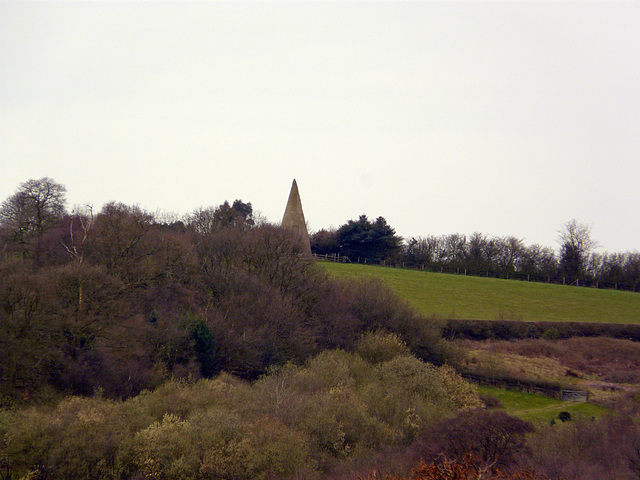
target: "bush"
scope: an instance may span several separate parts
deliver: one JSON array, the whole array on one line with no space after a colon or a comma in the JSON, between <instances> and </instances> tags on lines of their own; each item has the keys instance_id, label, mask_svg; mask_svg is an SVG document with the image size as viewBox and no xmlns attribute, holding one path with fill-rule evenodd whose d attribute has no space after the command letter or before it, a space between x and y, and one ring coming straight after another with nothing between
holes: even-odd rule
<instances>
[{"instance_id":1,"label":"bush","mask_svg":"<svg viewBox=\"0 0 640 480\"><path fill-rule=\"evenodd\" d=\"M475 387L462 379L449 367L438 367L422 362L411 356L402 356L378 365L376 370L377 382L368 386L363 393L370 408L375 415L396 428L399 440L406 441L413 439L426 425L461 408L466 408L480 405Z\"/></svg>"},{"instance_id":2,"label":"bush","mask_svg":"<svg viewBox=\"0 0 640 480\"><path fill-rule=\"evenodd\" d=\"M476 480L480 479L493 480L548 480L547 477L541 476L530 470L513 469L509 472L504 472L498 469L488 469L481 466L477 457L472 454L468 454L460 458L452 459L448 458L444 458L428 463L421 461L418 464L412 471L407 480ZM364 478L360 477L355 477L359 480L402 480L401 478L389 475L381 477L374 471Z\"/></svg>"},{"instance_id":3,"label":"bush","mask_svg":"<svg viewBox=\"0 0 640 480\"><path fill-rule=\"evenodd\" d=\"M369 363L380 363L391 360L398 356L405 356L410 354L410 350L404 342L399 339L395 333L386 333L380 332L372 333L370 332L363 335L355 346L355 351Z\"/></svg>"},{"instance_id":4,"label":"bush","mask_svg":"<svg viewBox=\"0 0 640 480\"><path fill-rule=\"evenodd\" d=\"M195 478L199 467L197 460L193 454L195 446L191 440L189 433L190 424L176 415L167 413L161 421L154 423L147 428L137 433L133 441L133 461L139 471L148 477L159 479L170 479Z\"/></svg>"},{"instance_id":5,"label":"bush","mask_svg":"<svg viewBox=\"0 0 640 480\"><path fill-rule=\"evenodd\" d=\"M626 339L640 342L640 324L623 324L576 322L531 322L500 320L464 320L450 319L445 322L442 332L443 338L454 339L485 340L514 340L534 338L546 338L545 335L560 339L565 339L577 337L591 337L604 336L619 339Z\"/></svg>"},{"instance_id":6,"label":"bush","mask_svg":"<svg viewBox=\"0 0 640 480\"><path fill-rule=\"evenodd\" d=\"M503 407L503 405L500 399L491 395L486 394L482 394L479 396L486 409L499 409Z\"/></svg>"},{"instance_id":7,"label":"bush","mask_svg":"<svg viewBox=\"0 0 640 480\"><path fill-rule=\"evenodd\" d=\"M640 450L640 430L637 424L637 419L628 416L610 415L597 420L587 419L578 419L564 423L557 422L553 425L543 427L528 439L531 456L529 462L532 468L553 478L562 478L568 480L606 480L639 478L640 466L637 455Z\"/></svg>"},{"instance_id":8,"label":"bush","mask_svg":"<svg viewBox=\"0 0 640 480\"><path fill-rule=\"evenodd\" d=\"M542 338L549 340L553 340L558 338L559 337L559 333L557 329L558 328L552 327L548 329L543 333Z\"/></svg>"},{"instance_id":9,"label":"bush","mask_svg":"<svg viewBox=\"0 0 640 480\"><path fill-rule=\"evenodd\" d=\"M44 475L62 479L91 478L111 478L116 466L116 459L119 446L127 435L127 429L121 417L121 406L114 402L98 399L87 399L72 397L65 400L52 412L32 408L12 414L5 412L0 420L0 430L6 442L0 447L0 458L4 457L5 463L10 471L21 473L36 469Z\"/></svg>"},{"instance_id":10,"label":"bush","mask_svg":"<svg viewBox=\"0 0 640 480\"><path fill-rule=\"evenodd\" d=\"M477 458L483 467L490 470L500 466L508 466L518 458L516 457L526 451L525 435L534 432L533 424L508 415L504 411L484 410L467 410L450 419L444 420L432 426L425 431L422 442L424 454L434 456L441 455L455 459L462 459L466 454L471 453Z\"/></svg>"}]
</instances>

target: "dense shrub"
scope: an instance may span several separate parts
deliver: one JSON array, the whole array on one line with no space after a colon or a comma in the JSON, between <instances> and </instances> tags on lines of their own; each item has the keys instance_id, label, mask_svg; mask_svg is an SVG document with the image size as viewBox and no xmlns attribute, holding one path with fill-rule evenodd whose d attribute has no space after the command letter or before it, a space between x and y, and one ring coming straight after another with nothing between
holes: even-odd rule
<instances>
[{"instance_id":1,"label":"dense shrub","mask_svg":"<svg viewBox=\"0 0 640 480\"><path fill-rule=\"evenodd\" d=\"M498 469L494 469L489 471L479 466L478 459L472 454L468 454L460 458L455 459L445 458L427 463L421 460L405 480L518 480L548 480L548 477L541 476L535 473L531 470L513 470L507 473ZM403 480L402 478L391 475L380 476L374 471L365 477L357 476L357 480Z\"/></svg>"},{"instance_id":2,"label":"dense shrub","mask_svg":"<svg viewBox=\"0 0 640 480\"><path fill-rule=\"evenodd\" d=\"M36 470L43 475L61 479L202 478L242 479L304 477L327 475L345 462L367 461L381 448L408 443L438 416L451 416L463 408L480 405L475 388L465 382L448 367L434 367L402 352L386 361L371 363L354 353L337 350L323 352L300 366L288 364L251 383L225 374L193 382L172 380L151 391L146 391L125 401L108 400L97 396L92 398L68 397L54 408L34 407L0 413L0 465L11 478Z\"/></svg>"},{"instance_id":3,"label":"dense shrub","mask_svg":"<svg viewBox=\"0 0 640 480\"><path fill-rule=\"evenodd\" d=\"M390 360L397 356L409 355L410 351L406 344L400 340L396 334L392 333L381 333L367 332L360 338L355 347L355 352L370 363L379 363Z\"/></svg>"},{"instance_id":4,"label":"dense shrub","mask_svg":"<svg viewBox=\"0 0 640 480\"><path fill-rule=\"evenodd\" d=\"M587 419L561 423L557 422L551 426L542 427L538 433L530 438L528 443L532 453L529 462L532 467L552 478L563 478L569 480L578 480L636 479L640 473L640 465L638 461L640 449L640 431L634 418L614 415L598 420Z\"/></svg>"},{"instance_id":5,"label":"dense shrub","mask_svg":"<svg viewBox=\"0 0 640 480\"><path fill-rule=\"evenodd\" d=\"M595 323L583 322L529 322L513 320L468 320L448 319L442 329L442 335L448 339L493 340L516 340L532 338L561 339L576 337L590 337L605 336L615 338L640 341L640 325L636 324Z\"/></svg>"},{"instance_id":6,"label":"dense shrub","mask_svg":"<svg viewBox=\"0 0 640 480\"><path fill-rule=\"evenodd\" d=\"M483 403L486 409L498 409L503 407L503 405L500 399L491 395L487 394L480 394L480 399Z\"/></svg>"},{"instance_id":7,"label":"dense shrub","mask_svg":"<svg viewBox=\"0 0 640 480\"><path fill-rule=\"evenodd\" d=\"M3 435L2 456L10 471L38 470L46 477L63 479L86 478L110 478L121 442L127 437L127 426L120 415L121 405L108 401L72 397L62 401L53 412L32 408L10 414L5 412L0 419L0 431Z\"/></svg>"},{"instance_id":8,"label":"dense shrub","mask_svg":"<svg viewBox=\"0 0 640 480\"><path fill-rule=\"evenodd\" d=\"M478 464L488 471L494 470L498 467L508 467L516 460L518 456L526 451L525 435L533 432L534 428L532 424L498 410L482 410L472 411L466 410L452 419L444 420L431 426L426 431L421 442L427 459L430 456L444 455L445 457L462 459L466 453L471 453L478 459Z\"/></svg>"},{"instance_id":9,"label":"dense shrub","mask_svg":"<svg viewBox=\"0 0 640 480\"><path fill-rule=\"evenodd\" d=\"M224 371L249 379L257 379L272 367L292 362L301 363L325 349L340 348L352 350L362 333L380 331L394 334L421 358L439 364L454 363L452 352L441 339L439 327L421 317L379 280L333 279L304 252L296 235L281 228L252 222L249 204L238 202L194 213L185 223L164 223L139 208L110 202L99 213L61 217L43 235L37 263L29 256L22 257L9 250L0 252L0 346L5 354L0 361L0 405L10 405L56 391L65 394L91 395L96 390L108 397L124 399L153 388L169 378L211 377Z\"/></svg>"}]
</instances>

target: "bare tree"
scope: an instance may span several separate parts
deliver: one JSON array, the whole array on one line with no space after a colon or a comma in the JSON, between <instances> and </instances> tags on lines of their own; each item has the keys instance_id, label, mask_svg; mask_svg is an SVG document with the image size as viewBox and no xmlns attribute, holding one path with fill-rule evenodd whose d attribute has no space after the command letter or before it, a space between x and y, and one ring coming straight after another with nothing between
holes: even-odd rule
<instances>
[{"instance_id":1,"label":"bare tree","mask_svg":"<svg viewBox=\"0 0 640 480\"><path fill-rule=\"evenodd\" d=\"M476 465L485 472L495 471L498 466L505 466L512 465L520 455L526 452L527 448L525 440L526 434L535 431L534 426L530 423L509 415L502 411L466 410L454 417L434 424L427 429L426 434L421 442L423 449L423 455L437 458L438 454L450 458L463 459L466 454L473 454L477 459ZM479 476L475 478L489 478Z\"/></svg>"},{"instance_id":2,"label":"bare tree","mask_svg":"<svg viewBox=\"0 0 640 480\"><path fill-rule=\"evenodd\" d=\"M186 216L184 222L189 226L197 233L202 235L210 233L223 228L232 227L241 228L254 226L256 223L253 217L253 208L250 202L246 203L238 199L236 199L231 206L227 200L218 207L201 207L197 209L192 213Z\"/></svg>"},{"instance_id":3,"label":"bare tree","mask_svg":"<svg viewBox=\"0 0 640 480\"><path fill-rule=\"evenodd\" d=\"M467 256L465 264L467 268L474 272L489 271L501 266L503 245L502 239L498 238L491 238L487 235L479 232L474 232L468 239L466 247Z\"/></svg>"},{"instance_id":4,"label":"bare tree","mask_svg":"<svg viewBox=\"0 0 640 480\"><path fill-rule=\"evenodd\" d=\"M520 270L524 261L525 246L523 240L513 236L507 236L495 240L496 247L498 251L498 257L497 262L500 269L504 272L509 273L513 273Z\"/></svg>"},{"instance_id":5,"label":"bare tree","mask_svg":"<svg viewBox=\"0 0 640 480\"><path fill-rule=\"evenodd\" d=\"M599 246L597 241L591 239L591 231L592 227L590 225L582 224L573 219L562 226L559 239L561 244L560 251L560 260L559 264L561 272L572 280L582 279L586 274L590 256L593 250Z\"/></svg>"},{"instance_id":6,"label":"bare tree","mask_svg":"<svg viewBox=\"0 0 640 480\"><path fill-rule=\"evenodd\" d=\"M37 262L39 241L45 231L49 228L65 214L66 188L62 185L57 183L50 178L45 177L38 180L31 179L23 183L15 194L4 201L0 207L0 225L8 241L18 247L25 259L31 250Z\"/></svg>"},{"instance_id":7,"label":"bare tree","mask_svg":"<svg viewBox=\"0 0 640 480\"><path fill-rule=\"evenodd\" d=\"M84 216L78 213L70 220L69 235L70 240L68 244L63 242L62 244L76 265L76 274L78 278L78 311L82 311L84 298L83 283L84 277L81 271L83 267L85 254L84 248L93 223L93 211L91 205L88 209L88 215ZM78 232L75 231L74 226L76 219L82 229Z\"/></svg>"},{"instance_id":8,"label":"bare tree","mask_svg":"<svg viewBox=\"0 0 640 480\"><path fill-rule=\"evenodd\" d=\"M455 234L451 234L443 237L443 242L446 253L445 261L449 266L456 267L464 266L466 254L467 239L466 235L457 233Z\"/></svg>"},{"instance_id":9,"label":"bare tree","mask_svg":"<svg viewBox=\"0 0 640 480\"><path fill-rule=\"evenodd\" d=\"M522 259L521 270L523 273L537 275L551 276L556 274L558 266L558 261L555 253L553 249L548 247L535 244L525 248Z\"/></svg>"}]
</instances>

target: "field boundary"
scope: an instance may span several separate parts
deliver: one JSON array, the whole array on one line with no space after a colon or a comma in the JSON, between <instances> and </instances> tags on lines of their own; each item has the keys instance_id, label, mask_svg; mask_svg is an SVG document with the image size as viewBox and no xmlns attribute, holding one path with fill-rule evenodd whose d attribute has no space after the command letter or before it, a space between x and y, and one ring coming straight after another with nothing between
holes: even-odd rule
<instances>
[{"instance_id":1,"label":"field boundary","mask_svg":"<svg viewBox=\"0 0 640 480\"><path fill-rule=\"evenodd\" d=\"M603 336L640 342L640 324L619 323L583 322L526 321L516 320L483 320L461 319L449 319L444 322L442 330L443 337L449 340L463 339L472 340L516 340L541 338L550 340L559 339L566 339L576 337L592 337Z\"/></svg>"},{"instance_id":2,"label":"field boundary","mask_svg":"<svg viewBox=\"0 0 640 480\"><path fill-rule=\"evenodd\" d=\"M503 389L511 390L540 395L563 401L580 402L588 402L589 398L589 392L585 390L568 389L561 386L546 386L530 383L522 380L518 380L505 377L493 378L481 375L463 372L458 372L462 377L475 383Z\"/></svg>"},{"instance_id":3,"label":"field boundary","mask_svg":"<svg viewBox=\"0 0 640 480\"><path fill-rule=\"evenodd\" d=\"M640 282L632 283L610 283L588 280L578 280L570 281L564 276L547 276L515 272L500 272L485 270L473 270L462 268L439 266L432 266L407 262L380 261L358 257L355 261L346 256L338 254L320 254L312 253L312 258L316 260L340 263L347 263L378 266L392 268L397 268L435 273L512 280L568 286L585 287L607 290L616 290L640 293Z\"/></svg>"}]
</instances>

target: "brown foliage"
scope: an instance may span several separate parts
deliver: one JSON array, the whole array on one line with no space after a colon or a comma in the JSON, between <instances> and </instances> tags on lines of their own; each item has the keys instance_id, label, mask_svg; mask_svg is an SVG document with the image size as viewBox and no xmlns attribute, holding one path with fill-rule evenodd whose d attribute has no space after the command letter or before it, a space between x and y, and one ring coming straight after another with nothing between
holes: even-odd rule
<instances>
[{"instance_id":1,"label":"brown foliage","mask_svg":"<svg viewBox=\"0 0 640 480\"><path fill-rule=\"evenodd\" d=\"M625 383L640 383L640 343L628 340L605 337L576 337L568 339L556 340L535 339L511 341L468 342L464 344L475 349L482 349L493 352L513 354L529 357L553 358L572 371L576 371L586 374L595 374L605 381Z\"/></svg>"},{"instance_id":2,"label":"brown foliage","mask_svg":"<svg viewBox=\"0 0 640 480\"><path fill-rule=\"evenodd\" d=\"M508 466L514 462L519 455L526 452L525 435L534 431L533 425L518 418L511 416L500 410L467 410L452 419L444 420L428 428L423 437L422 443L424 455L432 456L443 455L450 458L461 458L468 453L472 453L478 460L478 465L487 471L492 471L501 466Z\"/></svg>"},{"instance_id":3,"label":"brown foliage","mask_svg":"<svg viewBox=\"0 0 640 480\"><path fill-rule=\"evenodd\" d=\"M635 419L628 416L612 415L598 420L584 420L568 422L545 427L529 439L532 454L528 463L537 471L542 472L551 477L574 480L636 479L640 473L640 430Z\"/></svg>"},{"instance_id":4,"label":"brown foliage","mask_svg":"<svg viewBox=\"0 0 640 480\"><path fill-rule=\"evenodd\" d=\"M376 331L393 332L422 358L443 364L449 353L436 327L420 317L380 281L333 280L307 256L294 233L269 224L253 225L251 205L238 201L194 213L185 226L180 222L165 224L144 210L114 202L104 206L94 217L93 211L54 218L38 236L38 263L6 250L0 257L0 322L1 344L7 353L0 366L3 377L0 393L4 405L25 389L31 394L45 384L65 393L90 394L97 390L108 396L125 397L154 386L168 376L210 376L224 370L254 380L274 366L292 361L299 363L327 348L352 349L362 333Z\"/></svg>"},{"instance_id":5,"label":"brown foliage","mask_svg":"<svg viewBox=\"0 0 640 480\"><path fill-rule=\"evenodd\" d=\"M461 457L456 459L444 458L440 458L434 461L427 463L422 460L406 479L389 475L383 476L379 476L376 472L372 472L365 478L357 477L358 480L545 480L549 477L540 476L529 470L514 470L507 473L499 469L487 469L478 458L472 454L466 454Z\"/></svg>"}]
</instances>

